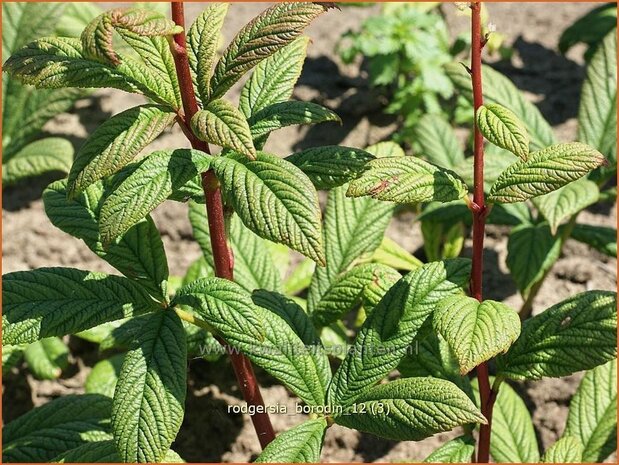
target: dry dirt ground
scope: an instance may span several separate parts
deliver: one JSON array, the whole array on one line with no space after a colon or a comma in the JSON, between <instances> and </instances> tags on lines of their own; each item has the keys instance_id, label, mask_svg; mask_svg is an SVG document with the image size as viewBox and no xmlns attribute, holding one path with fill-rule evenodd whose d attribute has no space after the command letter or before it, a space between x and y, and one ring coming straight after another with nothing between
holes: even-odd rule
<instances>
[{"instance_id":1,"label":"dry dirt ground","mask_svg":"<svg viewBox=\"0 0 619 465\"><path fill-rule=\"evenodd\" d=\"M287 129L272 139L266 149L285 156L296 149L322 144L339 144L360 147L385 139L395 128L394 120L381 114L380 107L358 66L343 66L332 50L339 36L376 11L376 6L332 11L317 20L307 31L313 42L295 96L300 99L314 101L336 110L344 122L342 126L328 124L316 129ZM556 52L559 33L593 5L584 3L505 3L489 5L491 19L514 47L516 54L512 64L499 66L536 104L553 125L560 140L569 141L575 138L579 92L584 74L582 48L576 47L565 57ZM185 421L174 447L187 462L247 461L257 456L259 446L247 417L227 413L227 405L242 403L228 361L209 363L194 359L190 364L190 380ZM3 273L45 266L67 266L111 272L111 268L95 256L79 241L54 228L44 214L40 193L50 178L5 190L3 205ZM52 382L34 381L23 366L4 378L3 414L5 422L57 396L81 391L85 377L97 359L96 347L72 338L73 365L60 380ZM570 295L588 289L615 289L617 263L571 240L544 286L534 307L538 312ZM391 442L335 426L328 431L323 454L323 461L420 461L451 434L439 435L420 442ZM546 448L563 432L570 397L577 387L579 375L563 380L549 380L516 386L531 409L540 443ZM46 129L51 133L66 135L78 148L88 134L108 117L143 101L140 97L113 91L96 91L91 98L80 101L74 111L56 118ZM166 203L154 213L155 220L163 236L172 274L182 275L189 264L201 254L193 239L184 204ZM485 259L488 297L519 305L521 301L505 265L508 228L490 227ZM421 247L420 233L410 214L393 220L388 234L413 253ZM231 7L227 22L227 39L249 19L264 8L265 4L236 4ZM294 405L295 399L263 373L259 373L266 402ZM616 225L615 206L584 212L581 219L591 224ZM154 143L153 148L187 146L180 131L176 126ZM283 431L302 420L301 415L273 415L276 431ZM466 22L449 3L445 8L453 32L466 30ZM194 18L203 5L187 4L188 18ZM463 253L470 254L470 242Z\"/></svg>"}]
</instances>

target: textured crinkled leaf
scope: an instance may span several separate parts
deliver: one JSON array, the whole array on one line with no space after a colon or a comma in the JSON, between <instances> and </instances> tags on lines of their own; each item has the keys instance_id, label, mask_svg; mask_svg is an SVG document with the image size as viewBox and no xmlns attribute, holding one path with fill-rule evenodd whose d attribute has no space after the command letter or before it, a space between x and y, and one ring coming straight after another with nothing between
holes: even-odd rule
<instances>
[{"instance_id":1,"label":"textured crinkled leaf","mask_svg":"<svg viewBox=\"0 0 619 465\"><path fill-rule=\"evenodd\" d=\"M507 306L499 302L488 300L481 302L473 298L464 296L450 296L439 302L434 312L433 323L435 330L442 335L449 345L458 360L461 374L466 374L481 363L488 360L498 354L506 352L510 346L520 333L520 320L517 313Z\"/></svg>"},{"instance_id":2,"label":"textured crinkled leaf","mask_svg":"<svg viewBox=\"0 0 619 465\"><path fill-rule=\"evenodd\" d=\"M254 463L320 463L320 455L327 426L326 420L322 418L306 421L282 433L263 450Z\"/></svg>"},{"instance_id":3,"label":"textured crinkled leaf","mask_svg":"<svg viewBox=\"0 0 619 465\"><path fill-rule=\"evenodd\" d=\"M386 141L384 142L380 142L367 147L365 150L373 155L377 158L398 157L405 156L405 152L397 143L390 141Z\"/></svg>"},{"instance_id":4,"label":"textured crinkled leaf","mask_svg":"<svg viewBox=\"0 0 619 465\"><path fill-rule=\"evenodd\" d=\"M251 159L255 159L256 153L252 139L252 133L245 117L239 110L230 103L221 99L210 101L204 109L197 112L191 119L191 126L194 132L199 139L233 150L242 154Z\"/></svg>"},{"instance_id":5,"label":"textured crinkled leaf","mask_svg":"<svg viewBox=\"0 0 619 465\"><path fill-rule=\"evenodd\" d=\"M50 380L58 378L62 373L62 371L68 367L69 363L68 358L69 354L69 350L65 343L58 337L51 337L42 339L27 346L24 352L24 357L30 370L36 378Z\"/></svg>"},{"instance_id":6,"label":"textured crinkled leaf","mask_svg":"<svg viewBox=\"0 0 619 465\"><path fill-rule=\"evenodd\" d=\"M420 440L439 432L449 431L457 426L474 423L487 423L485 419L470 399L451 382L434 378L406 378L373 387L363 393L351 404L344 408L343 413L334 415L334 419L338 424L393 440Z\"/></svg>"},{"instance_id":7,"label":"textured crinkled leaf","mask_svg":"<svg viewBox=\"0 0 619 465\"><path fill-rule=\"evenodd\" d=\"M379 263L393 268L399 270L411 271L416 269L423 265L422 261L418 259L397 243L388 237L384 237L379 247L374 252L371 258L371 262Z\"/></svg>"},{"instance_id":8,"label":"textured crinkled leaf","mask_svg":"<svg viewBox=\"0 0 619 465\"><path fill-rule=\"evenodd\" d=\"M212 74L212 70L217 54L217 50L220 42L223 23L228 10L228 3L215 3L208 6L196 19L187 32L188 56L197 93L198 98L203 102L209 101L210 91L209 82Z\"/></svg>"},{"instance_id":9,"label":"textured crinkled leaf","mask_svg":"<svg viewBox=\"0 0 619 465\"><path fill-rule=\"evenodd\" d=\"M616 130L617 124L616 108L617 104L617 69L616 65L617 47L617 36L615 28L607 34L588 66L586 79L583 84L578 117L579 127L578 136L579 140L596 148L615 164L617 160L617 134Z\"/></svg>"},{"instance_id":10,"label":"textured crinkled leaf","mask_svg":"<svg viewBox=\"0 0 619 465\"><path fill-rule=\"evenodd\" d=\"M40 175L49 172L57 172L68 173L73 161L73 147L68 140L56 137L49 137L31 143L9 158L6 162L2 164L2 182L5 187L24 179Z\"/></svg>"},{"instance_id":11,"label":"textured crinkled leaf","mask_svg":"<svg viewBox=\"0 0 619 465\"><path fill-rule=\"evenodd\" d=\"M402 203L414 203L434 201L446 202L463 198L469 193L466 185L456 173L431 164L418 158L410 156L408 157L397 157L379 158L368 163L368 169L357 179L350 183L347 195L352 197L369 196L381 200Z\"/></svg>"},{"instance_id":12,"label":"textured crinkled leaf","mask_svg":"<svg viewBox=\"0 0 619 465\"><path fill-rule=\"evenodd\" d=\"M470 463L475 450L475 442L473 438L467 435L458 437L447 442L430 454L424 461L424 463Z\"/></svg>"},{"instance_id":13,"label":"textured crinkled leaf","mask_svg":"<svg viewBox=\"0 0 619 465\"><path fill-rule=\"evenodd\" d=\"M308 176L316 188L326 190L340 186L356 178L367 169L367 163L376 157L363 150L339 146L323 146L309 149L298 152L286 157L286 160L298 167Z\"/></svg>"},{"instance_id":14,"label":"textured crinkled leaf","mask_svg":"<svg viewBox=\"0 0 619 465\"><path fill-rule=\"evenodd\" d=\"M308 177L299 169L290 163L275 156L259 151L255 161L240 156L220 157L213 158L211 164L221 184L223 192L245 225L260 237L279 243L284 244L323 265L325 261L320 223L321 215L316 191Z\"/></svg>"},{"instance_id":15,"label":"textured crinkled leaf","mask_svg":"<svg viewBox=\"0 0 619 465\"><path fill-rule=\"evenodd\" d=\"M59 455L51 461L55 463L119 463L121 460L113 440L107 440L88 443ZM161 461L164 463L184 463L184 461L175 451L168 450Z\"/></svg>"},{"instance_id":16,"label":"textured crinkled leaf","mask_svg":"<svg viewBox=\"0 0 619 465\"><path fill-rule=\"evenodd\" d=\"M70 235L83 240L92 251L126 276L139 282L155 296L160 299L165 298L165 282L168 277L168 269L166 256L161 237L151 217L147 216L129 229L121 238L104 249L99 232L99 213L104 191L100 183L93 184L73 199L69 200L67 196L66 181L58 181L50 185L43 193L45 211L52 224Z\"/></svg>"},{"instance_id":17,"label":"textured crinkled leaf","mask_svg":"<svg viewBox=\"0 0 619 465\"><path fill-rule=\"evenodd\" d=\"M175 438L183 421L186 390L187 361L185 331L179 317L172 311L167 310L152 314L141 328L140 333L137 337L138 346L129 351L125 356L114 394L111 419L114 438L122 462L161 462Z\"/></svg>"},{"instance_id":18,"label":"textured crinkled leaf","mask_svg":"<svg viewBox=\"0 0 619 465\"><path fill-rule=\"evenodd\" d=\"M157 303L137 284L123 277L108 275L103 273L83 271L78 269L57 267L15 272L3 275L2 282L3 309L2 322L4 344L30 343L46 337L61 336L78 332L105 322L127 317L157 308Z\"/></svg>"},{"instance_id":19,"label":"textured crinkled leaf","mask_svg":"<svg viewBox=\"0 0 619 465\"><path fill-rule=\"evenodd\" d=\"M99 180L120 170L168 127L175 120L176 114L165 107L158 105L143 105L128 109L112 117L99 126L79 149L68 177L69 189L69 194L74 195Z\"/></svg>"},{"instance_id":20,"label":"textured crinkled leaf","mask_svg":"<svg viewBox=\"0 0 619 465\"><path fill-rule=\"evenodd\" d=\"M617 257L617 230L613 228L601 226L584 224L576 224L572 230L571 237L579 241L587 244L603 253L613 257Z\"/></svg>"},{"instance_id":21,"label":"textured crinkled leaf","mask_svg":"<svg viewBox=\"0 0 619 465\"><path fill-rule=\"evenodd\" d=\"M527 160L529 152L529 137L525 126L511 110L499 104L493 103L487 103L479 108L476 113L476 120L477 126L486 139L495 145L504 149L508 150L523 160Z\"/></svg>"},{"instance_id":22,"label":"textured crinkled leaf","mask_svg":"<svg viewBox=\"0 0 619 465\"><path fill-rule=\"evenodd\" d=\"M451 169L456 169L465 159L463 151L450 124L446 120L443 116L432 114L428 114L421 117L413 129L413 141L418 144L421 150L419 155L424 157L430 162L439 166Z\"/></svg>"},{"instance_id":23,"label":"textured crinkled leaf","mask_svg":"<svg viewBox=\"0 0 619 465\"><path fill-rule=\"evenodd\" d=\"M588 462L603 462L617 447L617 360L613 360L587 372L581 382L577 391L571 400L565 434L579 439L584 448L581 461Z\"/></svg>"},{"instance_id":24,"label":"textured crinkled leaf","mask_svg":"<svg viewBox=\"0 0 619 465\"><path fill-rule=\"evenodd\" d=\"M563 436L547 449L541 459L541 463L551 463L555 464L562 463L582 463L583 446L577 438L570 436Z\"/></svg>"},{"instance_id":25,"label":"textured crinkled leaf","mask_svg":"<svg viewBox=\"0 0 619 465\"><path fill-rule=\"evenodd\" d=\"M118 354L106 359L102 360L96 363L88 375L84 384L85 392L99 394L107 396L111 398L114 396L114 392L125 356L125 354Z\"/></svg>"},{"instance_id":26,"label":"textured crinkled leaf","mask_svg":"<svg viewBox=\"0 0 619 465\"><path fill-rule=\"evenodd\" d=\"M223 53L216 65L210 83L212 99L220 97L247 71L291 42L302 33L303 29L314 19L329 8L326 4L322 4L306 2L276 4L268 9L244 26Z\"/></svg>"},{"instance_id":27,"label":"textured crinkled leaf","mask_svg":"<svg viewBox=\"0 0 619 465\"><path fill-rule=\"evenodd\" d=\"M551 126L544 118L536 106L524 98L522 94L508 78L486 64L482 66L483 96L485 103L496 103L508 108L515 114L517 118L525 124L533 150L540 150L556 142ZM473 101L471 77L463 65L454 62L445 65L445 71L458 90L469 102Z\"/></svg>"},{"instance_id":28,"label":"textured crinkled leaf","mask_svg":"<svg viewBox=\"0 0 619 465\"><path fill-rule=\"evenodd\" d=\"M181 190L186 183L208 168L210 158L205 153L190 149L179 149L154 152L138 163L129 165L119 172L118 178L109 195L104 199L100 212L99 225L102 243L107 246L125 233L132 227L148 215L152 210L169 197Z\"/></svg>"},{"instance_id":29,"label":"textured crinkled leaf","mask_svg":"<svg viewBox=\"0 0 619 465\"><path fill-rule=\"evenodd\" d=\"M514 379L539 379L543 377L562 377L578 371L591 369L617 357L617 314L616 310L617 302L616 293L607 291L588 291L576 295L553 306L523 324L521 335L506 355L500 356L496 359L500 375Z\"/></svg>"},{"instance_id":30,"label":"textured crinkled leaf","mask_svg":"<svg viewBox=\"0 0 619 465\"><path fill-rule=\"evenodd\" d=\"M430 315L439 301L450 295L462 293L462 288L468 282L470 270L470 261L463 259L457 259L430 263L401 278L383 297L359 330L353 347L335 373L327 395L330 404L347 405L351 403L371 386L389 374L399 363L417 333Z\"/></svg>"},{"instance_id":31,"label":"textured crinkled leaf","mask_svg":"<svg viewBox=\"0 0 619 465\"><path fill-rule=\"evenodd\" d=\"M58 455L86 443L111 439L109 432L109 420L111 409L111 398L96 394L86 394L84 395L69 395L58 398L32 410L5 425L3 429L3 462L45 462L50 461Z\"/></svg>"},{"instance_id":32,"label":"textured crinkled leaf","mask_svg":"<svg viewBox=\"0 0 619 465\"><path fill-rule=\"evenodd\" d=\"M273 104L286 101L292 96L293 88L301 73L302 67L306 56L306 52L309 41L308 37L301 36L259 63L241 91L239 108L248 119L255 113Z\"/></svg>"},{"instance_id":33,"label":"textured crinkled leaf","mask_svg":"<svg viewBox=\"0 0 619 465\"><path fill-rule=\"evenodd\" d=\"M553 236L547 222L537 224L523 224L512 229L508 240L507 249L508 253L506 263L514 280L523 296L528 296L532 287L544 277L546 273L554 264L559 257L563 240L559 235Z\"/></svg>"},{"instance_id":34,"label":"textured crinkled leaf","mask_svg":"<svg viewBox=\"0 0 619 465\"><path fill-rule=\"evenodd\" d=\"M586 144L576 143L570 143L553 145L537 152L531 153L526 161L520 161L512 165L500 175L491 188L488 201L495 202L510 203L522 201L552 192L584 176L604 163L604 158L601 153Z\"/></svg>"}]
</instances>

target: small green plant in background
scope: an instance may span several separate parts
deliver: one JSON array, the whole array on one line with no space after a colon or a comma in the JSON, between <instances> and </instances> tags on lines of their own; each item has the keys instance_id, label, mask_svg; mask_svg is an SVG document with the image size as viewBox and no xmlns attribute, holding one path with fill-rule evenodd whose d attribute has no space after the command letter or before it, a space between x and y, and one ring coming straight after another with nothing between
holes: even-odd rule
<instances>
[{"instance_id":1,"label":"small green plant in background","mask_svg":"<svg viewBox=\"0 0 619 465\"><path fill-rule=\"evenodd\" d=\"M616 3L608 3L593 9L584 15L563 31L558 44L559 50L564 54L575 45L579 43L584 43L587 47L584 57L587 62L592 58L601 42L612 30L616 28L617 18L617 8Z\"/></svg>"}]
</instances>

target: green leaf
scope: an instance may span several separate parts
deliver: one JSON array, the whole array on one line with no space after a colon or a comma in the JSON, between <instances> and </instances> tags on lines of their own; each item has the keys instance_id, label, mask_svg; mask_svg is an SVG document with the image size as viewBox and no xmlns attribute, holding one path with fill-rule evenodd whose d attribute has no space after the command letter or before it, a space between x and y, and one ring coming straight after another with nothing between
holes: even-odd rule
<instances>
[{"instance_id":1,"label":"green leaf","mask_svg":"<svg viewBox=\"0 0 619 465\"><path fill-rule=\"evenodd\" d=\"M208 102L210 95L209 81L212 74L212 69L217 55L217 51L221 37L221 31L228 8L228 3L215 3L208 6L196 19L189 29L187 34L188 54L189 61L191 68L197 95L202 103Z\"/></svg>"},{"instance_id":2,"label":"green leaf","mask_svg":"<svg viewBox=\"0 0 619 465\"><path fill-rule=\"evenodd\" d=\"M141 287L126 278L95 272L82 271L77 269L57 267L15 272L3 275L3 313L2 317L3 343L11 345L33 342L47 337L71 334L93 327L105 322L127 317L155 309L157 305Z\"/></svg>"},{"instance_id":3,"label":"green leaf","mask_svg":"<svg viewBox=\"0 0 619 465\"><path fill-rule=\"evenodd\" d=\"M126 354L118 354L106 359L102 360L96 363L88 375L86 379L84 387L86 393L100 394L112 398L121 372L121 368Z\"/></svg>"},{"instance_id":4,"label":"green leaf","mask_svg":"<svg viewBox=\"0 0 619 465\"><path fill-rule=\"evenodd\" d=\"M72 3L67 4L65 8L62 16L59 21L55 26L56 35L60 37L79 37L84 28L97 16L103 11L101 9L96 3L85 2L79 5Z\"/></svg>"},{"instance_id":5,"label":"green leaf","mask_svg":"<svg viewBox=\"0 0 619 465\"><path fill-rule=\"evenodd\" d=\"M420 155L424 157L430 162L438 166L454 170L465 160L464 153L451 126L443 116L432 114L426 114L420 118L413 128L413 140L421 147Z\"/></svg>"},{"instance_id":6,"label":"green leaf","mask_svg":"<svg viewBox=\"0 0 619 465\"><path fill-rule=\"evenodd\" d=\"M58 455L86 443L110 439L109 428L109 419L111 407L111 399L102 395L92 394L83 395L68 395L55 399L48 403L33 409L15 420L5 425L3 429L3 462L45 462L50 461Z\"/></svg>"},{"instance_id":7,"label":"green leaf","mask_svg":"<svg viewBox=\"0 0 619 465\"><path fill-rule=\"evenodd\" d=\"M617 71L616 67L617 45L616 28L608 33L588 66L586 78L583 84L578 115L579 128L578 135L579 140L596 148L616 165L617 159L617 134L616 130L617 124L616 108L617 104Z\"/></svg>"},{"instance_id":8,"label":"green leaf","mask_svg":"<svg viewBox=\"0 0 619 465\"><path fill-rule=\"evenodd\" d=\"M316 268L315 262L306 258L299 263L292 271L285 280L283 284L284 293L288 295L294 295L309 287Z\"/></svg>"},{"instance_id":9,"label":"green leaf","mask_svg":"<svg viewBox=\"0 0 619 465\"><path fill-rule=\"evenodd\" d=\"M240 156L216 157L212 159L211 165L221 183L223 192L245 225L260 237L279 243L284 244L323 265L325 261L322 240L320 220L321 215L316 191L307 176L292 164L275 156L262 152L258 152L256 160L252 161Z\"/></svg>"},{"instance_id":10,"label":"green leaf","mask_svg":"<svg viewBox=\"0 0 619 465\"><path fill-rule=\"evenodd\" d=\"M520 333L520 320L516 312L502 303L490 300L480 302L473 298L464 296L450 296L439 302L433 316L434 329L446 340L458 360L461 374L464 375L481 363L490 359L500 353L505 353Z\"/></svg>"},{"instance_id":11,"label":"green leaf","mask_svg":"<svg viewBox=\"0 0 619 465\"><path fill-rule=\"evenodd\" d=\"M52 460L55 463L119 463L121 460L113 440L108 440L104 441L100 441L83 444L83 445L59 455ZM162 462L167 463L184 463L181 457L174 451L168 450L164 456Z\"/></svg>"},{"instance_id":12,"label":"green leaf","mask_svg":"<svg viewBox=\"0 0 619 465\"><path fill-rule=\"evenodd\" d=\"M99 221L101 240L105 247L127 232L130 228L147 216L152 210L169 197L183 188L186 183L193 179L207 168L211 157L200 151L189 149L172 150L154 152L138 163L129 165L119 172L116 184L101 206Z\"/></svg>"},{"instance_id":13,"label":"green leaf","mask_svg":"<svg viewBox=\"0 0 619 465\"><path fill-rule=\"evenodd\" d=\"M560 51L564 54L575 45L580 42L584 42L590 46L589 52L591 48L596 46L598 42L602 40L607 33L616 27L617 17L617 6L612 3L606 3L589 11L564 30L560 37L558 46Z\"/></svg>"},{"instance_id":14,"label":"green leaf","mask_svg":"<svg viewBox=\"0 0 619 465\"><path fill-rule=\"evenodd\" d=\"M539 379L543 377L562 377L578 371L591 369L617 357L617 340L616 336L617 322L616 306L617 302L616 293L607 291L589 291L581 293L553 306L542 313L526 321L523 325L521 335L506 355L497 357L497 363L500 375L514 379Z\"/></svg>"},{"instance_id":15,"label":"green leaf","mask_svg":"<svg viewBox=\"0 0 619 465\"><path fill-rule=\"evenodd\" d=\"M68 173L73 159L73 148L71 144L68 140L56 137L49 137L31 143L27 145L2 164L2 178L3 186L7 186L15 183L23 179L37 176L49 172L57 172Z\"/></svg>"},{"instance_id":16,"label":"green leaf","mask_svg":"<svg viewBox=\"0 0 619 465\"><path fill-rule=\"evenodd\" d=\"M217 99L209 102L207 106L202 110L198 111L191 119L191 126L194 132L199 139L241 153L250 159L255 159L256 153L252 139L253 134L250 130L248 122L243 114L229 102L221 99Z\"/></svg>"},{"instance_id":17,"label":"green leaf","mask_svg":"<svg viewBox=\"0 0 619 465\"><path fill-rule=\"evenodd\" d=\"M26 344L12 345L3 344L1 352L2 352L2 374L5 375L9 373L13 367L18 365L21 361L23 356L24 351L27 346Z\"/></svg>"},{"instance_id":18,"label":"green leaf","mask_svg":"<svg viewBox=\"0 0 619 465\"><path fill-rule=\"evenodd\" d=\"M457 426L473 423L486 424L486 420L468 397L452 383L446 380L431 378L406 378L373 387L364 392L351 404L344 407L343 412L333 416L336 423L381 437L394 440L420 440L439 432L449 431Z\"/></svg>"},{"instance_id":19,"label":"green leaf","mask_svg":"<svg viewBox=\"0 0 619 465\"><path fill-rule=\"evenodd\" d=\"M253 463L320 463L320 455L327 427L327 423L324 418L317 419L306 421L277 436L278 437L266 447Z\"/></svg>"},{"instance_id":20,"label":"green leaf","mask_svg":"<svg viewBox=\"0 0 619 465\"><path fill-rule=\"evenodd\" d=\"M163 106L150 104L131 108L110 118L97 128L81 147L77 154L68 178L69 188L69 195L73 196L97 181L117 172L133 159L136 155L162 133L175 120L176 114Z\"/></svg>"},{"instance_id":21,"label":"green leaf","mask_svg":"<svg viewBox=\"0 0 619 465\"><path fill-rule=\"evenodd\" d=\"M43 193L43 200L46 214L52 223L61 230L77 238L82 239L92 251L126 276L137 281L154 296L161 300L166 297L165 284L168 274L168 266L165 252L160 235L153 221L149 215L130 228L121 238L114 242L106 249L103 246L99 231L99 213L104 191L101 183L93 184L72 200L67 199L66 180L51 183Z\"/></svg>"},{"instance_id":22,"label":"green leaf","mask_svg":"<svg viewBox=\"0 0 619 465\"><path fill-rule=\"evenodd\" d=\"M613 228L586 224L576 224L572 230L571 237L577 240L593 247L601 252L613 257L617 257L617 230Z\"/></svg>"},{"instance_id":23,"label":"green leaf","mask_svg":"<svg viewBox=\"0 0 619 465\"><path fill-rule=\"evenodd\" d=\"M553 236L547 223L541 223L536 225L524 224L513 228L508 240L507 249L508 253L506 262L513 278L518 286L519 290L526 299L533 286L541 280L559 257L563 239L559 236Z\"/></svg>"},{"instance_id":24,"label":"green leaf","mask_svg":"<svg viewBox=\"0 0 619 465\"><path fill-rule=\"evenodd\" d=\"M349 181L355 179L366 170L367 163L376 157L367 152L362 150L340 146L323 146L307 149L293 154L285 158L285 159L299 168L308 176L317 189L328 190L342 185Z\"/></svg>"},{"instance_id":25,"label":"green leaf","mask_svg":"<svg viewBox=\"0 0 619 465\"><path fill-rule=\"evenodd\" d=\"M115 442L122 462L161 462L180 429L184 414L187 362L185 332L180 318L172 311L161 311L150 315L137 337L138 345L126 354L114 394L112 409L112 426Z\"/></svg>"},{"instance_id":26,"label":"green leaf","mask_svg":"<svg viewBox=\"0 0 619 465\"><path fill-rule=\"evenodd\" d=\"M585 208L597 202L599 198L599 188L595 182L582 178L577 181L568 184L560 189L535 199L534 202L541 214L545 217L549 224L553 235L557 233L558 228L560 224Z\"/></svg>"},{"instance_id":27,"label":"green leaf","mask_svg":"<svg viewBox=\"0 0 619 465\"><path fill-rule=\"evenodd\" d=\"M563 436L547 449L541 460L542 463L582 463L583 446L577 438L570 436Z\"/></svg>"},{"instance_id":28,"label":"green leaf","mask_svg":"<svg viewBox=\"0 0 619 465\"><path fill-rule=\"evenodd\" d=\"M263 60L290 43L301 34L303 30L314 19L330 7L326 4L321 4L305 2L297 3L283 3L272 6L244 26L226 49L216 65L210 82L211 92L211 98L220 98L246 72Z\"/></svg>"},{"instance_id":29,"label":"green leaf","mask_svg":"<svg viewBox=\"0 0 619 465\"><path fill-rule=\"evenodd\" d=\"M447 442L430 454L424 461L424 463L470 463L475 450L475 440L470 436L467 435L458 437Z\"/></svg>"},{"instance_id":30,"label":"green leaf","mask_svg":"<svg viewBox=\"0 0 619 465\"><path fill-rule=\"evenodd\" d=\"M259 63L241 91L239 108L247 118L273 104L286 101L291 98L294 86L300 75L306 55L309 37L301 36Z\"/></svg>"},{"instance_id":31,"label":"green leaf","mask_svg":"<svg viewBox=\"0 0 619 465\"><path fill-rule=\"evenodd\" d=\"M522 94L508 78L486 65L482 65L483 97L486 104L495 103L510 109L518 119L524 123L530 138L531 145L534 150L539 150L556 143L552 128L549 123L545 120L536 106L524 98ZM460 93L471 103L473 101L471 77L467 70L459 63L447 63L445 67L445 71Z\"/></svg>"},{"instance_id":32,"label":"green leaf","mask_svg":"<svg viewBox=\"0 0 619 465\"><path fill-rule=\"evenodd\" d=\"M512 165L500 175L490 190L489 201L493 202L510 203L518 202L549 193L558 189L584 176L604 163L604 157L598 151L587 145L576 143L558 144L554 145L540 151L531 153L526 161L520 161Z\"/></svg>"},{"instance_id":33,"label":"green leaf","mask_svg":"<svg viewBox=\"0 0 619 465\"><path fill-rule=\"evenodd\" d=\"M37 379L43 379L50 380L58 378L62 373L62 371L68 367L69 363L68 359L69 353L69 349L61 339L56 337L42 339L27 346L25 351L24 356L29 368Z\"/></svg>"},{"instance_id":34,"label":"green leaf","mask_svg":"<svg viewBox=\"0 0 619 465\"><path fill-rule=\"evenodd\" d=\"M374 252L370 260L393 268L399 270L411 271L416 269L423 265L423 262L422 262L397 243L388 237L384 237L379 247Z\"/></svg>"},{"instance_id":35,"label":"green leaf","mask_svg":"<svg viewBox=\"0 0 619 465\"><path fill-rule=\"evenodd\" d=\"M582 380L578 389L571 401L565 434L578 438L584 447L582 462L602 462L617 448L617 360L612 360L587 372Z\"/></svg>"},{"instance_id":36,"label":"green leaf","mask_svg":"<svg viewBox=\"0 0 619 465\"><path fill-rule=\"evenodd\" d=\"M488 103L480 107L476 113L476 122L477 126L485 138L493 144L504 149L508 150L526 162L529 152L529 137L525 126L512 111L499 104L493 103Z\"/></svg>"},{"instance_id":37,"label":"green leaf","mask_svg":"<svg viewBox=\"0 0 619 465\"><path fill-rule=\"evenodd\" d=\"M352 197L369 196L381 200L402 203L414 203L434 201L446 202L463 198L469 193L466 185L456 173L436 166L417 158L410 156L396 157L380 158L371 161L367 164L368 168L359 178L350 183L347 195Z\"/></svg>"},{"instance_id":38,"label":"green leaf","mask_svg":"<svg viewBox=\"0 0 619 465\"><path fill-rule=\"evenodd\" d=\"M383 297L365 321L358 333L353 347L336 372L334 376L327 395L330 404L349 405L371 386L386 376L398 365L418 331L431 314L438 302L447 296L462 293L462 287L469 283L470 261L463 259L456 259L427 264L401 278ZM362 350L370 346L373 350Z\"/></svg>"},{"instance_id":39,"label":"green leaf","mask_svg":"<svg viewBox=\"0 0 619 465\"><path fill-rule=\"evenodd\" d=\"M508 383L504 382L500 384L498 395L494 405L492 423L492 433L490 441L490 452L495 462L502 463L538 463L540 459L536 434L530 413L525 403L515 390ZM477 379L473 383L477 404L479 404L479 391ZM491 378L491 383L495 380Z\"/></svg>"}]
</instances>

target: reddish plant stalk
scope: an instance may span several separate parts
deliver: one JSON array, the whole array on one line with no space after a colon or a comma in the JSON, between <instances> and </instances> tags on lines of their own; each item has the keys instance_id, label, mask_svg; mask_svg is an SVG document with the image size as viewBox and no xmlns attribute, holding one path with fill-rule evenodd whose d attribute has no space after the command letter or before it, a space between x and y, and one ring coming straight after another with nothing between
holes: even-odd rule
<instances>
[{"instance_id":1,"label":"reddish plant stalk","mask_svg":"<svg viewBox=\"0 0 619 465\"><path fill-rule=\"evenodd\" d=\"M217 277L233 280L233 263L231 251L228 246L226 235L223 204L219 182L211 170L210 170L201 174L212 249L215 267L215 273ZM235 351L222 339L218 338L219 342L224 346L231 359L235 374L244 399L248 405L257 407L255 414L250 416L257 434L262 449L275 439L275 434L269 417L264 408L264 403L260 390L251 362L243 355ZM179 118L183 131L194 148L210 154L208 143L201 141L192 133L189 123L192 117L199 109L193 86L187 53L186 36L184 31L173 36L172 49L180 88L184 114L179 114ZM171 2L172 18L176 24L185 27L184 10L184 2Z\"/></svg>"},{"instance_id":2,"label":"reddish plant stalk","mask_svg":"<svg viewBox=\"0 0 619 465\"><path fill-rule=\"evenodd\" d=\"M475 121L474 126L474 185L473 202L471 206L473 217L473 241L472 270L470 284L470 290L471 296L482 302L483 296L482 286L483 280L483 254L486 217L488 212L485 202L484 189L484 157L483 136ZM480 394L481 411L488 423L480 426L477 457L477 463L489 463L489 455L492 414L493 406L496 395L490 386L487 362L483 362L476 369ZM481 2L472 2L471 7L472 12L471 31L471 70L474 108L475 114L483 102L481 64L481 52L485 42L481 30Z\"/></svg>"}]
</instances>

